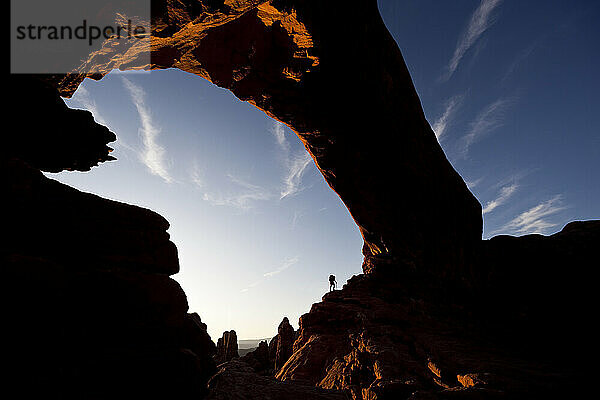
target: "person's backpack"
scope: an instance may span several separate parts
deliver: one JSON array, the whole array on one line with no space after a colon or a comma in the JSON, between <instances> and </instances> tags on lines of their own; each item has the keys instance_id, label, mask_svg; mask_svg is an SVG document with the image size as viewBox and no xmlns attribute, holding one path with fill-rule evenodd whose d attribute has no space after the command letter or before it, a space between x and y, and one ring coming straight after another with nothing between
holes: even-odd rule
<instances>
[{"instance_id":1,"label":"person's backpack","mask_svg":"<svg viewBox=\"0 0 600 400\"><path fill-rule=\"evenodd\" d=\"M331 283L335 282L335 277L334 275L330 275L329 278L329 282Z\"/></svg>"}]
</instances>

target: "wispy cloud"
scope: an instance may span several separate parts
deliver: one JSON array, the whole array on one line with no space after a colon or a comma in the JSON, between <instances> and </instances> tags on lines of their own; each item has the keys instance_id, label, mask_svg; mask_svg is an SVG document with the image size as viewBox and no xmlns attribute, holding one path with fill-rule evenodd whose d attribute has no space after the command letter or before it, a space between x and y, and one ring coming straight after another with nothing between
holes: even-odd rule
<instances>
[{"instance_id":1,"label":"wispy cloud","mask_svg":"<svg viewBox=\"0 0 600 400\"><path fill-rule=\"evenodd\" d=\"M535 50L539 45L543 39L543 37L541 37L527 47L519 53L509 66L500 82L504 83L522 66Z\"/></svg>"},{"instance_id":2,"label":"wispy cloud","mask_svg":"<svg viewBox=\"0 0 600 400\"><path fill-rule=\"evenodd\" d=\"M200 167L197 159L195 158L194 157L191 167L189 171L189 176L192 183L199 188L204 188L205 185L204 172Z\"/></svg>"},{"instance_id":3,"label":"wispy cloud","mask_svg":"<svg viewBox=\"0 0 600 400\"><path fill-rule=\"evenodd\" d=\"M284 125L276 120L271 130L283 154L283 161L286 168L286 173L283 180L283 186L281 190L280 199L292 196L303 190L301 185L303 176L312 159L310 155L305 149L303 149L296 153L292 153L290 145L285 136Z\"/></svg>"},{"instance_id":4,"label":"wispy cloud","mask_svg":"<svg viewBox=\"0 0 600 400\"><path fill-rule=\"evenodd\" d=\"M456 112L462 103L463 97L462 95L456 95L448 100L445 105L445 109L443 113L433 124L432 128L438 140L443 136L447 128L451 122Z\"/></svg>"},{"instance_id":5,"label":"wispy cloud","mask_svg":"<svg viewBox=\"0 0 600 400\"><path fill-rule=\"evenodd\" d=\"M256 281L248 285L239 292L243 292L242 293L249 291L252 288L257 286L264 281L263 280L263 279Z\"/></svg>"},{"instance_id":6,"label":"wispy cloud","mask_svg":"<svg viewBox=\"0 0 600 400\"><path fill-rule=\"evenodd\" d=\"M106 120L102 116L98 109L97 105L91 96L88 90L81 84L72 97L71 100L77 103L87 110L91 112L94 117L95 121L103 125L107 126Z\"/></svg>"},{"instance_id":7,"label":"wispy cloud","mask_svg":"<svg viewBox=\"0 0 600 400\"><path fill-rule=\"evenodd\" d=\"M480 184L483 180L482 176L481 178L480 178L473 180L465 180L465 182L470 191L471 190L472 190Z\"/></svg>"},{"instance_id":8,"label":"wispy cloud","mask_svg":"<svg viewBox=\"0 0 600 400\"><path fill-rule=\"evenodd\" d=\"M299 221L305 214L301 211L297 210L294 210L291 219L291 229L293 230L296 228Z\"/></svg>"},{"instance_id":9,"label":"wispy cloud","mask_svg":"<svg viewBox=\"0 0 600 400\"><path fill-rule=\"evenodd\" d=\"M203 200L215 206L227 206L236 208L240 210L248 210L252 208L254 202L259 201L268 200L272 198L272 196L270 192L259 186L247 182L228 173L227 177L232 183L241 188L241 190L237 190L232 193L226 194L205 192L203 195ZM203 185L203 181L199 182Z\"/></svg>"},{"instance_id":10,"label":"wispy cloud","mask_svg":"<svg viewBox=\"0 0 600 400\"><path fill-rule=\"evenodd\" d=\"M461 35L452 57L447 65L446 72L442 77L443 80L448 80L455 72L465 54L479 38L493 23L493 11L501 4L502 0L482 0L477 8L472 15L468 25Z\"/></svg>"},{"instance_id":11,"label":"wispy cloud","mask_svg":"<svg viewBox=\"0 0 600 400\"><path fill-rule=\"evenodd\" d=\"M272 127L271 131L274 136L275 137L278 144L282 149L283 151L288 152L290 151L290 147L285 137L285 133L284 124L278 121L274 121L273 127Z\"/></svg>"},{"instance_id":12,"label":"wispy cloud","mask_svg":"<svg viewBox=\"0 0 600 400\"><path fill-rule=\"evenodd\" d=\"M522 234L527 234L538 233L543 234L547 233L549 229L559 224L551 221L550 217L566 208L563 204L562 195L556 195L550 199L539 204L520 214L496 231L495 233Z\"/></svg>"},{"instance_id":13,"label":"wispy cloud","mask_svg":"<svg viewBox=\"0 0 600 400\"><path fill-rule=\"evenodd\" d=\"M142 88L123 76L121 78L125 87L128 91L132 101L137 110L140 120L141 126L139 130L143 145L143 148L140 154L140 160L144 163L151 173L162 178L166 183L171 183L173 180L169 172L165 158L165 150L158 142L158 138L161 132L154 122L149 108L146 103L146 93Z\"/></svg>"},{"instance_id":14,"label":"wispy cloud","mask_svg":"<svg viewBox=\"0 0 600 400\"><path fill-rule=\"evenodd\" d=\"M501 98L490 104L481 111L470 125L470 128L467 134L462 138L463 146L462 152L465 157L471 145L480 139L485 135L490 133L504 124L504 117L507 110L514 101L512 98Z\"/></svg>"},{"instance_id":15,"label":"wispy cloud","mask_svg":"<svg viewBox=\"0 0 600 400\"><path fill-rule=\"evenodd\" d=\"M299 256L289 257L284 259L281 265L277 268L271 271L264 273L262 278L248 285L240 291L242 292L246 292L262 283L263 281L276 275L288 269L299 262Z\"/></svg>"},{"instance_id":16,"label":"wispy cloud","mask_svg":"<svg viewBox=\"0 0 600 400\"><path fill-rule=\"evenodd\" d=\"M482 212L484 214L490 213L494 210L499 206L503 204L515 193L519 186L515 183L510 185L502 187L497 198L493 200L488 202L483 209Z\"/></svg>"},{"instance_id":17,"label":"wispy cloud","mask_svg":"<svg viewBox=\"0 0 600 400\"><path fill-rule=\"evenodd\" d=\"M284 186L281 192L280 199L282 199L295 194L301 191L301 181L306 169L312 160L309 154L305 152L304 154L298 154L292 157L290 160L287 174L284 179Z\"/></svg>"},{"instance_id":18,"label":"wispy cloud","mask_svg":"<svg viewBox=\"0 0 600 400\"><path fill-rule=\"evenodd\" d=\"M287 258L285 259L280 267L272 271L264 273L263 276L266 277L271 277L280 273L286 270L292 266L298 263L299 259L298 255L297 257Z\"/></svg>"}]
</instances>

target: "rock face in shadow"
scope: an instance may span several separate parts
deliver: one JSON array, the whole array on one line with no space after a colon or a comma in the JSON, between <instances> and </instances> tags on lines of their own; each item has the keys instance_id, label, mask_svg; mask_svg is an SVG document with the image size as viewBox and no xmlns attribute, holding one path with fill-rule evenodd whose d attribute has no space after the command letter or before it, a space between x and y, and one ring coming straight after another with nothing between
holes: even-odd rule
<instances>
[{"instance_id":1,"label":"rock face in shadow","mask_svg":"<svg viewBox=\"0 0 600 400\"><path fill-rule=\"evenodd\" d=\"M205 383L215 368L212 358L215 348L198 316L187 314L188 306L186 297L178 283L168 276L178 271L177 252L167 233L168 222L152 211L86 194L47 178L20 160L13 159L0 162L1 177L5 190L4 199L8 212L4 219L5 228L12 233L0 245L3 280L8 284L5 293L12 302L8 307L9 337L4 343L6 360L11 366L9 382L15 384L24 398L113 398L162 395L201 396L205 390Z\"/></svg>"},{"instance_id":2,"label":"rock face in shadow","mask_svg":"<svg viewBox=\"0 0 600 400\"><path fill-rule=\"evenodd\" d=\"M497 238L481 243L481 207L444 155L425 117L400 51L380 18L375 0L353 2L292 0L189 1L153 1L152 49L150 69L177 68L206 78L294 129L331 187L340 195L364 237L364 275L351 279L343 290L329 293L302 318L292 354L276 374L281 383L258 375L236 361L225 364L209 383L211 398L324 398L348 393L355 399L510 398L577 397L582 387L577 356L586 354L589 310L588 265L597 258L598 222L575 223L553 237ZM108 145L115 136L91 120L91 113L67 110L53 91L23 77L12 81L11 91L22 96L11 107L10 117L20 123L18 135L10 136L0 166L8 203L5 222L9 238L1 243L0 256L9 299L7 365L24 398L200 398L215 367L212 358L216 350L198 316L188 314L186 296L171 275L178 271L177 253L167 234L168 222L151 211L82 193L44 177L39 171L85 170L110 158ZM106 68L133 68L140 54L115 57L108 47L90 56L86 63ZM45 77L62 95L72 95L84 75ZM282 362L287 356L289 342L278 334L268 351ZM32 108L26 100L40 96Z\"/></svg>"},{"instance_id":3,"label":"rock face in shadow","mask_svg":"<svg viewBox=\"0 0 600 400\"><path fill-rule=\"evenodd\" d=\"M3 157L11 156L21 159L33 167L49 172L58 172L64 170L86 171L102 162L116 160L108 154L113 150L107 144L116 140L116 135L106 127L95 122L90 111L70 109L56 93L56 89L40 79L26 75L11 75L9 80L10 103L9 107L11 120L18 122L19 130L3 137L4 152Z\"/></svg>"},{"instance_id":4,"label":"rock face in shadow","mask_svg":"<svg viewBox=\"0 0 600 400\"><path fill-rule=\"evenodd\" d=\"M217 346L217 351L215 356L215 360L217 364L223 363L239 357L238 350L238 345L236 332L233 330L229 331L225 331L222 337L218 339Z\"/></svg>"},{"instance_id":5,"label":"rock face in shadow","mask_svg":"<svg viewBox=\"0 0 600 400\"><path fill-rule=\"evenodd\" d=\"M250 366L256 372L260 374L272 375L274 361L269 357L269 347L266 341L261 341L257 348L243 356L241 360Z\"/></svg>"},{"instance_id":6,"label":"rock face in shadow","mask_svg":"<svg viewBox=\"0 0 600 400\"><path fill-rule=\"evenodd\" d=\"M142 53L132 50L118 58L108 42L103 50L90 56L85 65L107 73L114 68L129 69L135 67L153 69L177 68L203 77L263 110L266 114L288 125L298 134L328 183L339 195L356 221L365 240L364 253L368 255L389 254L407 264L452 277L460 274L482 232L481 206L447 160L424 116L419 100L399 49L380 17L376 0L360 0L348 5L346 1L266 0L243 0L234 2L185 1L153 1L151 65L146 64ZM71 75L53 81L63 95L71 95L85 76Z\"/></svg>"},{"instance_id":7,"label":"rock face in shadow","mask_svg":"<svg viewBox=\"0 0 600 400\"><path fill-rule=\"evenodd\" d=\"M600 242L600 220L570 223L562 231L551 236L499 237L481 243L478 270L482 277L476 290L449 287L442 281L432 281L430 277L390 264L389 260L369 260L373 268L372 274L355 276L339 291L328 293L300 319L299 337L294 344L294 353L275 377L280 380L314 384L319 387L349 390L354 399L535 398L564 398L581 396L584 385L578 371L593 339L588 332L586 316L592 314L591 285L581 281L595 260L596 247Z\"/></svg>"},{"instance_id":8,"label":"rock face in shadow","mask_svg":"<svg viewBox=\"0 0 600 400\"><path fill-rule=\"evenodd\" d=\"M44 176L40 171L85 170L111 158L106 143L115 140L114 134L95 122L89 112L68 109L55 90L44 85L35 77L11 76L9 82L17 100L26 95L31 101L12 102L10 117L20 122L18 134L6 136L10 145L0 157L0 177L3 185L4 227L9 233L0 244L0 258L6 298L11 301L6 306L7 337L3 342L3 354L10 369L7 375L5 391L23 398L98 399L115 398L201 397L206 391L206 382L216 369L212 356L216 348L198 314L188 314L187 299L179 284L169 276L179 272L178 251L166 232L170 224L156 212L81 192Z\"/></svg>"},{"instance_id":9,"label":"rock face in shadow","mask_svg":"<svg viewBox=\"0 0 600 400\"><path fill-rule=\"evenodd\" d=\"M207 399L212 400L262 400L266 399L279 400L349 400L344 392L336 390L327 390L309 385L278 381L273 378L259 375L243 361L234 360L220 365L217 372L210 380L208 384L209 392Z\"/></svg>"},{"instance_id":10,"label":"rock face in shadow","mask_svg":"<svg viewBox=\"0 0 600 400\"><path fill-rule=\"evenodd\" d=\"M296 334L287 317L284 317L278 328L278 335L275 359L274 364L275 371L279 370L282 367L292 354L293 344L296 338Z\"/></svg>"},{"instance_id":11,"label":"rock face in shadow","mask_svg":"<svg viewBox=\"0 0 600 400\"><path fill-rule=\"evenodd\" d=\"M298 336L298 332L294 330L290 323L288 318L284 317L278 328L278 334L273 337L270 342L264 341L260 342L258 347L254 351L250 352L240 359L249 365L258 373L262 375L272 375L284 365L291 355L293 351L293 344Z\"/></svg>"}]
</instances>

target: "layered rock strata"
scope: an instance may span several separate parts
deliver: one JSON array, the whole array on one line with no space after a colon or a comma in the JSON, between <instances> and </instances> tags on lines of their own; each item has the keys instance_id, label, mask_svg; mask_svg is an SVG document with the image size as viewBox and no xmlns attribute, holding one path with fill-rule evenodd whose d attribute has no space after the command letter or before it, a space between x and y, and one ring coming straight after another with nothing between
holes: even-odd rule
<instances>
[{"instance_id":1,"label":"layered rock strata","mask_svg":"<svg viewBox=\"0 0 600 400\"><path fill-rule=\"evenodd\" d=\"M282 367L292 354L293 344L296 338L296 334L287 317L284 317L278 328L277 343L275 358L274 363L274 367L275 371L279 370Z\"/></svg>"},{"instance_id":2,"label":"layered rock strata","mask_svg":"<svg viewBox=\"0 0 600 400\"><path fill-rule=\"evenodd\" d=\"M180 397L201 396L206 392L205 383L216 369L212 357L215 347L198 315L188 313L187 299L179 284L170 277L179 270L177 251L168 234L169 223L161 216L149 210L81 192L44 176L38 168L48 171L67 169L86 170L99 162L109 160L107 143L114 139L114 135L94 121L89 112L68 110L55 91L24 77L11 77L12 88L27 88L34 103L40 100L39 109L29 109L26 102L11 104L11 117L20 122L18 138L8 139L19 145L7 148L0 158L0 178L3 184L4 226L9 235L0 243L0 256L5 294L10 301L5 304L8 337L3 341L3 353L9 369L6 392L21 398L99 399Z\"/></svg>"},{"instance_id":3,"label":"layered rock strata","mask_svg":"<svg viewBox=\"0 0 600 400\"><path fill-rule=\"evenodd\" d=\"M217 364L223 363L239 357L238 350L237 333L233 330L229 331L225 331L222 336L222 337L218 339L217 346L217 351L215 356L215 360Z\"/></svg>"},{"instance_id":4,"label":"layered rock strata","mask_svg":"<svg viewBox=\"0 0 600 400\"><path fill-rule=\"evenodd\" d=\"M310 312L300 318L299 337L294 344L294 353L276 376L278 380L308 383L324 388L347 389L356 400L393 399L495 398L571 398L583 395L583 382L578 372L593 339L589 334L585 316L591 312L591 286L580 278L594 261L596 248L600 241L600 221L570 223L560 232L548 237L533 235L518 238L505 236L482 242L480 252L481 291L465 292L392 264L387 260L377 266L371 274L352 277L342 290L326 294L321 302L313 305Z\"/></svg>"}]
</instances>

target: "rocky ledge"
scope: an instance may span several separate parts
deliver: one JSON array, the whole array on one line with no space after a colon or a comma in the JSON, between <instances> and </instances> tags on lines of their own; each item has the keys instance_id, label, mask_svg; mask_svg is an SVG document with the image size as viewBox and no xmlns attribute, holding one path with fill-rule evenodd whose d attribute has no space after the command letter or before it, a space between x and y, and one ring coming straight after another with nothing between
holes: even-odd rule
<instances>
[{"instance_id":1,"label":"rocky ledge","mask_svg":"<svg viewBox=\"0 0 600 400\"><path fill-rule=\"evenodd\" d=\"M498 237L481 243L478 270L485 277L468 287L453 287L386 259L370 260L371 274L352 277L342 290L328 293L300 319L299 338L295 341L292 356L276 374L276 379L348 391L354 400L399 399L491 398L572 398L583 392L580 372L589 344L593 342L588 330L586 316L591 314L591 287L581 279L592 266L595 250L600 240L600 221L570 223L560 232L551 236Z\"/></svg>"}]
</instances>

